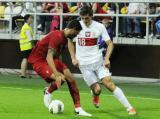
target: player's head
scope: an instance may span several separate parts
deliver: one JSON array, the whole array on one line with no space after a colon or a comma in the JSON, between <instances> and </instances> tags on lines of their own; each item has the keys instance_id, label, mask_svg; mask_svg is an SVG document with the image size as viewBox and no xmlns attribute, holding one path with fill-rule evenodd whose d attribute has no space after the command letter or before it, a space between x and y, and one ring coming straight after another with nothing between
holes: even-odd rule
<instances>
[{"instance_id":1,"label":"player's head","mask_svg":"<svg viewBox=\"0 0 160 119\"><path fill-rule=\"evenodd\" d=\"M82 29L80 22L78 20L74 19L75 20L72 20L68 23L66 27L65 32L66 37L70 38L71 39L75 37L76 37L76 34L77 36Z\"/></svg>"},{"instance_id":2,"label":"player's head","mask_svg":"<svg viewBox=\"0 0 160 119\"><path fill-rule=\"evenodd\" d=\"M27 13L24 17L24 22L26 22L30 24L33 22L33 16L28 14Z\"/></svg>"},{"instance_id":3,"label":"player's head","mask_svg":"<svg viewBox=\"0 0 160 119\"><path fill-rule=\"evenodd\" d=\"M91 23L93 15L93 11L92 8L87 5L84 5L80 10L80 15L81 19L87 27L88 26L91 24Z\"/></svg>"}]
</instances>

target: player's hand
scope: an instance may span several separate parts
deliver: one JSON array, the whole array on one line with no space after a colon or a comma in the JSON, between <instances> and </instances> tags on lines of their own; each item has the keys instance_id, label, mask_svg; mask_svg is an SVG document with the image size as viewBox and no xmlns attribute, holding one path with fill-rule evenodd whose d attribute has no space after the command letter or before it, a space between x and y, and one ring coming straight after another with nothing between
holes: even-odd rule
<instances>
[{"instance_id":1,"label":"player's hand","mask_svg":"<svg viewBox=\"0 0 160 119\"><path fill-rule=\"evenodd\" d=\"M60 88L62 79L61 80L61 76L56 76L55 80L56 78L55 82L57 86L57 88Z\"/></svg>"},{"instance_id":2,"label":"player's hand","mask_svg":"<svg viewBox=\"0 0 160 119\"><path fill-rule=\"evenodd\" d=\"M60 88L62 81L65 81L65 76L61 73L59 72L55 74L55 83L57 84L57 88Z\"/></svg>"},{"instance_id":3,"label":"player's hand","mask_svg":"<svg viewBox=\"0 0 160 119\"><path fill-rule=\"evenodd\" d=\"M72 64L77 67L78 67L78 60L76 58L72 58Z\"/></svg>"},{"instance_id":4,"label":"player's hand","mask_svg":"<svg viewBox=\"0 0 160 119\"><path fill-rule=\"evenodd\" d=\"M62 78L62 81L66 81L65 78L65 77L61 72L60 74Z\"/></svg>"},{"instance_id":5,"label":"player's hand","mask_svg":"<svg viewBox=\"0 0 160 119\"><path fill-rule=\"evenodd\" d=\"M108 68L109 70L111 66L110 64L110 60L109 59L105 59L104 62L104 66Z\"/></svg>"}]
</instances>

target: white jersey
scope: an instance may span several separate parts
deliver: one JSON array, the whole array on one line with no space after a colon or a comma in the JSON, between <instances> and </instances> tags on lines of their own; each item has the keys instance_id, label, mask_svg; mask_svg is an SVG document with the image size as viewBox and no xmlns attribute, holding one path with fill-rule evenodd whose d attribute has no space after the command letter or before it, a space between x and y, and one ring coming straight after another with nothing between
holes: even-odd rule
<instances>
[{"instance_id":1,"label":"white jersey","mask_svg":"<svg viewBox=\"0 0 160 119\"><path fill-rule=\"evenodd\" d=\"M110 38L104 25L98 22L94 21L92 21L91 25L89 27L85 27L87 26L82 22L84 21L80 21L82 28L82 29L78 35L77 34L76 41L76 57L79 63L79 65L86 65L91 64L97 62L98 62L103 59L102 52L99 48L98 41L99 37L101 36L105 41L110 40Z\"/></svg>"}]
</instances>

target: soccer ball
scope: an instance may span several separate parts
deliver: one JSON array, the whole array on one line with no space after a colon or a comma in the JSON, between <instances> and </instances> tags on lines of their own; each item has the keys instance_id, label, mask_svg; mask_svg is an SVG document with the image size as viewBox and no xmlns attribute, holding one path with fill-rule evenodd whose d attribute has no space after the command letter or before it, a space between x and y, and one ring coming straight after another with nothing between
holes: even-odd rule
<instances>
[{"instance_id":1,"label":"soccer ball","mask_svg":"<svg viewBox=\"0 0 160 119\"><path fill-rule=\"evenodd\" d=\"M52 100L52 101L49 106L49 112L53 114L55 114L62 113L64 110L64 105L62 101L58 100Z\"/></svg>"}]
</instances>

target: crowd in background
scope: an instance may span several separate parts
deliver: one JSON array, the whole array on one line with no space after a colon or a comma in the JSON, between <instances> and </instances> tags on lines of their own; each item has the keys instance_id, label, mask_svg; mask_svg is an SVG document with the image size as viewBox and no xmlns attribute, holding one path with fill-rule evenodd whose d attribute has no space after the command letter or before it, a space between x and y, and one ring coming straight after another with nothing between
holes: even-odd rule
<instances>
[{"instance_id":1,"label":"crowd in background","mask_svg":"<svg viewBox=\"0 0 160 119\"><path fill-rule=\"evenodd\" d=\"M147 14L147 9L149 9L149 14L159 14L160 12L160 3L149 3L151 4L143 3L40 3L40 2L35 4L33 3L10 3L11 4L4 2L6 3L0 3L0 18L9 19L10 15L5 15L10 12L13 11L14 15L12 15L12 29L14 32L17 28L16 20L19 19L23 19L24 15L29 12L30 13L36 12L47 13L78 13L80 9L83 5L88 5L92 8L94 13L101 14L112 14L116 13L116 9L119 8L119 13L122 14L130 14L128 15L137 14ZM142 38L145 36L146 32L146 17L131 17L127 16L129 17L119 17L119 36L122 37L126 37L130 38L134 37L138 38ZM49 32L60 28L60 16L58 15L38 15L37 20L37 29L40 33L45 34ZM97 16L93 18L100 22L104 23L104 24L110 31L113 35L114 36L115 35L115 31L116 21L115 17L101 16ZM154 36L158 36L156 37L159 38L160 31L160 18L158 17L150 17L149 20L150 32L149 30L150 35ZM63 28L64 28L68 21L74 18L80 19L79 18L78 16L63 16Z\"/></svg>"}]
</instances>

